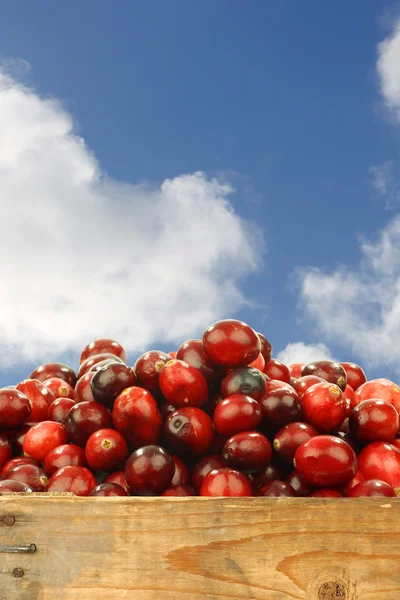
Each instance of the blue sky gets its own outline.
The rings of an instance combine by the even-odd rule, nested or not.
[[[396,319],[398,273],[393,265],[398,255],[396,179],[399,139],[397,82],[400,77],[389,51],[396,52],[397,6],[381,2],[267,2],[155,0],[110,3],[100,0],[31,3],[26,1],[1,5],[0,50],[6,81],[1,90],[10,115],[3,148],[26,144],[29,151],[13,165],[2,200],[2,211],[19,234],[16,264],[12,251],[1,277],[11,291],[4,303],[0,323],[5,357],[1,363],[0,384],[13,383],[29,374],[31,367],[51,357],[75,361],[80,347],[92,334],[116,336],[128,347],[132,363],[143,347],[175,348],[177,340],[197,335],[215,318],[234,316],[244,319],[270,339],[278,355],[289,343],[324,344],[335,358],[363,363],[370,376],[399,377],[400,321]],[[191,240],[178,238],[174,247],[170,232],[185,230],[193,209],[181,210],[179,176],[205,173],[205,203],[196,217],[203,229],[195,234],[197,245],[181,265]],[[156,300],[146,313],[148,285],[132,276],[150,248],[154,251],[151,293]],[[107,213],[87,199],[94,185],[90,169],[101,171],[100,196],[107,196]],[[169,268],[186,273],[184,280],[166,274],[166,265],[156,263],[165,246],[154,238],[163,226]],[[203,244],[216,243],[216,263],[210,271],[199,262]],[[87,146],[83,157],[76,148],[65,160],[65,143],[73,135],[83,137]],[[48,137],[31,137],[28,144],[21,136],[42,120],[49,125]],[[237,190],[228,196],[208,187],[214,176]],[[84,213],[105,224],[94,234],[89,220],[79,220],[81,202],[86,203]],[[57,149],[26,168],[27,155],[38,157],[51,143],[57,138]],[[105,261],[113,273],[107,287],[96,288],[98,277],[110,277],[99,268]],[[71,271],[66,256],[86,234],[89,238],[74,256]],[[379,68],[380,41],[394,39]],[[228,201],[240,219],[234,223],[224,212]],[[211,215],[214,200],[220,209],[210,225],[202,212]],[[166,179],[175,181],[172,192],[158,192]],[[48,257],[55,243],[62,269]],[[168,292],[163,316],[164,292],[169,280],[179,293]],[[168,226],[156,219],[166,206]],[[198,207],[194,182],[190,183],[193,205]],[[114,287],[115,277],[127,279],[126,286]],[[248,230],[247,220],[257,223],[258,233]],[[138,319],[157,322],[157,326],[146,328]],[[95,292],[110,299],[97,305]],[[72,179],[80,171],[68,192],[64,178]],[[87,303],[97,306],[93,321]],[[123,228],[124,244],[120,245],[118,227]],[[152,211],[149,207],[154,193],[158,197]],[[49,108],[48,98],[61,102]],[[21,183],[21,168],[29,173]],[[15,86],[15,98],[10,96],[10,85]],[[131,250],[133,262],[124,263]],[[49,232],[46,245],[37,248]],[[129,238],[129,222],[135,235]],[[69,243],[59,242],[65,233]]]

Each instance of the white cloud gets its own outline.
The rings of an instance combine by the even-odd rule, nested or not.
[[[386,208],[392,208],[396,207],[400,199],[400,180],[399,165],[392,160],[389,160],[379,165],[373,166],[368,169],[371,177],[371,181],[373,186],[380,196],[382,196],[385,200]]]
[[[393,113],[396,119],[400,121],[400,19],[397,19],[390,34],[378,45],[378,52],[377,71],[379,79],[381,93],[386,105]]]
[[[278,353],[277,358],[281,361],[288,365],[295,363],[302,362],[307,364],[315,360],[333,360],[331,352],[327,346],[322,343],[310,344],[306,344],[302,342],[297,342],[293,343],[289,343],[282,351]]]
[[[158,340],[174,344],[203,329],[217,318],[229,315],[244,302],[240,287],[241,277],[258,267],[262,240],[256,228],[236,215],[228,199],[232,191],[229,185],[206,177],[205,173],[195,173],[164,181],[160,187],[127,185],[107,177],[82,139],[75,135],[73,119],[58,101],[43,98],[6,75],[0,75],[0,205],[1,209],[0,262],[0,339],[3,347],[0,356],[0,367],[8,366],[20,361],[42,361],[71,351],[74,355],[87,342],[102,335],[115,337],[131,351],[141,350]]]

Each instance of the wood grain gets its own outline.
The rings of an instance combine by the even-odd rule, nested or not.
[[[328,600],[400,600],[400,502],[396,499],[290,499],[255,498],[238,499],[186,498],[103,498],[47,497],[42,495],[31,497],[4,496],[0,498],[0,545],[37,545],[35,554],[0,554],[0,600]],[[4,524],[5,516],[16,517],[12,527]]]

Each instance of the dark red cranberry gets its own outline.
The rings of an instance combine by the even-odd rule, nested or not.
[[[254,432],[242,432],[235,435],[228,439],[225,444],[222,451],[222,457],[225,464],[229,467],[249,472],[256,472],[266,467],[271,462],[272,450],[271,445],[268,439],[260,433]]]
[[[80,364],[81,364],[90,357],[100,354],[106,353],[115,355],[119,358],[124,362],[126,362],[126,353],[123,347],[116,341],[112,339],[106,338],[101,338],[90,343],[86,345],[81,354],[80,359]]]
[[[282,362],[275,358],[271,358],[269,362],[265,364],[264,372],[269,378],[275,380],[279,380],[285,383],[290,383],[291,375],[288,367]]]
[[[124,364],[124,361],[115,355],[108,353],[102,353],[90,356],[80,365],[78,373],[78,380],[87,373],[97,364],[107,360]]]
[[[30,401],[26,395],[15,389],[0,389],[0,431],[6,429],[16,429],[22,426],[30,417],[32,406]]]
[[[56,471],[66,466],[80,466],[87,467],[85,452],[81,447],[74,444],[64,444],[56,447],[48,453],[43,463],[43,469],[48,477],[52,476]]]
[[[57,398],[50,406],[48,409],[48,420],[54,421],[60,423],[65,424],[70,410],[76,404],[75,400],[68,398]]]
[[[230,437],[235,434],[245,431],[249,431],[257,429],[261,422],[262,418],[262,409],[260,405],[254,398],[241,394],[237,394],[220,401],[216,406],[213,417],[214,425],[216,430],[221,436]]]
[[[210,448],[214,438],[214,431],[211,418],[201,409],[193,407],[182,408],[177,410],[168,417],[165,423],[165,436],[167,441],[176,452],[183,453],[187,453],[189,456],[200,457],[206,454]]]
[[[57,362],[52,362],[50,363],[46,363],[36,368],[31,374],[29,378],[32,379],[36,379],[43,382],[47,379],[55,377],[63,379],[66,382],[73,387],[76,385],[77,377],[73,369],[69,366],[63,363]]]
[[[39,466],[37,462],[29,457],[20,456],[20,457],[11,458],[8,462],[5,463],[1,471],[1,478],[3,479],[7,479],[6,475],[7,475],[8,471],[16,466],[23,464],[30,464],[34,465]]]
[[[126,463],[124,472],[126,481],[132,494],[143,496],[149,496],[158,495],[165,491],[170,485],[175,471],[175,465],[170,455],[160,446],[150,445],[141,448],[132,453]]]
[[[225,367],[234,368],[246,366],[256,359],[261,349],[260,337],[246,324],[240,321],[231,319],[227,319],[215,323],[206,330],[203,336],[203,344],[204,350],[209,359],[215,364]]]
[[[192,483],[198,494],[200,491],[200,489],[205,477],[211,470],[215,469],[224,468],[225,466],[224,462],[219,454],[212,454],[204,457],[197,462],[192,471]]]
[[[76,403],[87,401],[95,401],[93,395],[91,388],[91,381],[95,374],[94,370],[89,372],[82,376],[77,382],[75,389],[75,399]]]
[[[329,487],[343,486],[352,480],[357,471],[357,457],[351,446],[344,441],[336,437],[329,435],[321,435],[312,438],[304,443],[297,449],[294,460],[295,468],[303,475],[307,482],[314,486],[323,487]]]
[[[294,389],[299,396],[301,400],[305,393],[310,387],[311,387],[318,383],[323,383],[325,380],[319,377],[312,375],[307,376],[303,376],[298,379],[294,384]]]
[[[27,423],[20,428],[9,432],[9,439],[12,446],[12,450],[13,456],[19,456],[23,454],[23,448],[22,448],[25,435],[29,430],[33,424],[31,423]]]
[[[55,399],[60,397],[64,397],[74,399],[75,392],[73,387],[62,379],[61,378],[53,377],[43,381],[43,385],[46,386],[53,395]]]
[[[188,484],[190,480],[190,472],[188,468],[184,462],[177,456],[172,454],[170,455],[174,462],[175,466],[175,472],[172,480],[171,481],[171,487],[184,486]]]
[[[340,362],[341,366],[343,367],[346,372],[347,376],[347,383],[351,386],[354,391],[358,389],[361,385],[365,383],[367,380],[366,376],[362,368],[358,365],[354,363],[348,362]]]
[[[313,487],[307,482],[302,474],[296,469],[287,476],[285,480],[294,489],[296,497],[308,497],[313,490]]]
[[[257,369],[261,372],[264,373],[265,364],[266,364],[261,352],[260,352],[256,359],[249,364],[248,366],[252,368]]]
[[[293,464],[294,455],[298,447],[304,442],[318,435],[318,431],[312,426],[306,423],[298,422],[294,422],[286,425],[278,431],[274,439],[273,445],[274,449],[283,461],[289,464]]]
[[[351,490],[353,488],[359,483],[365,480],[365,478],[363,474],[359,471],[358,470],[355,476],[349,483],[344,486],[343,485],[340,489],[341,494],[345,497],[348,497]]]
[[[12,456],[12,446],[8,436],[4,433],[0,432],[0,470],[9,462]]]
[[[169,402],[165,400],[160,403],[159,408],[161,414],[164,421],[166,420],[169,415],[173,413],[177,410],[176,407],[169,403]],[[203,410],[205,410],[205,406],[204,405]],[[208,411],[207,412],[209,415]]]
[[[119,432],[113,429],[100,429],[92,434],[86,443],[85,454],[87,462],[92,471],[99,471],[112,472],[123,466],[128,454],[128,448],[125,440]]]
[[[112,417],[115,429],[121,433],[128,443],[129,443],[135,448],[157,444],[161,441],[163,426],[163,420],[156,401],[150,392],[144,389],[137,387],[130,387],[122,392],[115,400],[112,413]]]
[[[169,402],[178,408],[188,406],[200,407],[206,403],[208,399],[208,386],[206,381],[202,374],[194,367],[182,361],[170,359],[163,368],[160,374],[159,381],[160,388],[163,395]]]
[[[349,418],[349,426],[352,437],[359,441],[365,442],[384,441],[390,442],[397,435],[399,428],[399,414],[393,405],[386,401],[382,400],[370,399],[362,402],[355,407]]]
[[[291,378],[292,379],[296,380],[300,378],[301,378],[301,374],[302,370],[305,365],[305,363],[297,362],[299,363],[293,363],[289,365],[288,366]]]
[[[251,474],[247,474],[252,484],[253,489],[256,491],[272,481],[276,480],[281,479],[282,474],[280,470],[276,466],[269,464],[261,470]]]
[[[27,379],[17,384],[16,389],[25,395],[30,401],[32,409],[29,418],[33,422],[38,422],[48,420],[48,411],[50,406],[55,399],[54,395],[43,383],[38,380],[32,379]]]
[[[90,493],[89,496],[98,496],[102,497],[119,496],[128,496],[127,492],[124,488],[119,485],[115,483],[102,483],[94,488]]]
[[[346,415],[346,402],[344,394],[338,386],[327,382],[323,382],[314,385],[305,392],[301,401],[302,410],[306,421],[321,432],[326,433],[332,432],[339,427],[344,420]]]
[[[129,490],[125,478],[123,469],[110,474],[106,476],[103,482],[104,483],[115,483],[122,487],[129,495]]]
[[[177,485],[179,486],[174,486],[169,488],[164,492],[160,495],[162,496],[177,497],[196,496],[196,492],[192,486],[188,485]]]
[[[33,489],[27,485],[21,482],[8,479],[0,481],[0,496],[2,493],[19,492],[17,493],[26,492],[33,492]]]
[[[34,491],[39,492],[45,491],[44,490],[48,480],[46,474],[39,466],[32,464],[20,464],[8,470],[7,475],[7,479],[18,481],[27,485]]]
[[[91,381],[91,388],[94,399],[108,407],[112,407],[115,398],[126,389],[136,385],[136,377],[133,369],[122,363],[112,362],[96,371]]]
[[[65,426],[62,424],[51,421],[43,421],[31,427],[24,437],[23,446],[24,454],[31,457],[39,462],[43,462],[49,452],[58,446],[67,443],[67,432]]]
[[[190,339],[181,345],[176,354],[176,358],[196,368],[203,376],[207,382],[211,383],[219,379],[222,379],[224,372],[222,368],[216,365],[209,359],[204,350],[202,339]]]
[[[134,371],[137,378],[137,385],[152,392],[160,392],[159,383],[159,379],[160,373],[166,363],[172,359],[168,354],[160,351],[154,350],[153,351],[149,351],[141,355],[137,360],[134,366]]]
[[[307,364],[302,370],[302,376],[314,375],[320,377],[329,383],[336,384],[343,392],[347,383],[347,375],[345,370],[341,364],[333,361],[325,360],[319,360]]]
[[[302,420],[302,412],[300,400],[295,391],[287,388],[281,388],[269,393],[265,394],[260,401],[263,412],[263,421],[266,426],[281,427],[291,422]]]
[[[377,441],[370,444],[361,450],[358,458],[359,464],[359,469],[366,479],[376,479],[384,481],[393,487],[397,491],[400,486],[400,451],[392,445],[381,441]]]
[[[46,491],[53,492],[70,492],[77,496],[88,496],[92,490],[96,487],[97,483],[93,474],[85,467],[71,465],[62,468],[56,471],[50,478],[46,487]]]
[[[76,444],[83,447],[85,446],[88,439],[96,430],[112,427],[112,422],[111,413],[102,404],[95,402],[80,402],[72,407],[68,414],[65,425],[67,430],[69,442]]]
[[[272,348],[271,344],[268,340],[263,334],[259,333],[257,333],[258,336],[261,344],[261,348],[260,352],[264,359],[266,365],[267,362],[268,363],[272,356]]]
[[[259,401],[266,391],[266,380],[262,373],[257,369],[246,367],[242,367],[232,371],[226,375],[221,384],[220,393],[222,398],[224,398],[238,394],[243,394],[251,397]]]
[[[253,495],[251,485],[246,476],[239,471],[229,468],[213,469],[205,477],[201,486],[200,492],[200,496],[227,497],[247,497]]]
[[[340,498],[343,496],[337,490],[326,488],[324,488],[313,492],[309,494],[309,497],[313,497],[332,498]]]
[[[369,497],[373,496],[388,497],[395,497],[397,496],[396,492],[392,486],[385,482],[377,479],[370,479],[359,483],[351,489],[349,493],[349,497]]]
[[[258,491],[257,496],[272,497],[295,497],[296,495],[295,491],[290,484],[286,482],[278,480],[276,480],[269,483],[264,486]]]
[[[400,388],[395,383],[390,380],[382,378],[371,380],[365,383],[358,388],[355,393],[355,398],[352,407],[353,408],[364,400],[374,399],[385,400],[394,406],[400,415]]]

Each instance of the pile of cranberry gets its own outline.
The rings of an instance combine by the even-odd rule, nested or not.
[[[139,357],[133,367],[127,366],[125,349],[117,342],[109,339],[95,340],[82,350],[78,374],[68,365],[57,362],[43,364],[20,384],[0,389],[0,492],[71,492],[78,496],[260,496],[315,497],[396,496],[400,490],[400,439],[399,434],[400,388],[392,381],[384,379],[367,380],[362,368],[353,363],[324,361],[287,366],[271,356],[271,343],[244,322],[230,319],[217,322],[208,328],[201,339],[187,340],[176,352],[149,351]]]

